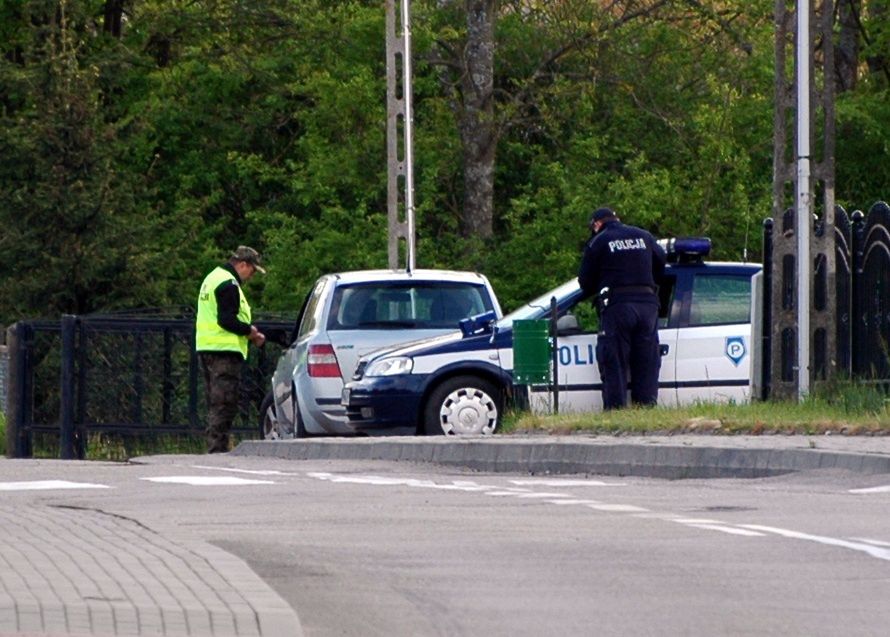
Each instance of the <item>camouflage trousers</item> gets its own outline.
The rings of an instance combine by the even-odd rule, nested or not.
[[[199,355],[205,378],[208,413],[206,434],[207,434],[208,453],[226,452],[230,450],[230,441],[229,432],[238,413],[240,376],[244,358],[238,352],[201,352]]]

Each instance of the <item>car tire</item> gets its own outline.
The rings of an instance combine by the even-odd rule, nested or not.
[[[446,380],[434,389],[424,409],[424,433],[428,435],[486,435],[494,433],[500,421],[502,410],[502,393],[496,385],[489,381],[476,376],[459,376]]]
[[[274,407],[274,396],[272,392],[268,392],[259,406],[259,431],[261,439],[268,440],[276,440],[281,437]]]
[[[295,438],[305,438],[310,437],[310,435],[305,428],[304,422],[300,411],[298,402],[296,402],[296,396],[295,399]]]

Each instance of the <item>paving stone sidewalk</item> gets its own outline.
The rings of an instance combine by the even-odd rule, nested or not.
[[[207,543],[175,541],[131,519],[91,509],[64,506],[14,507],[0,505],[0,635],[53,636],[160,636],[241,637],[298,636],[302,634],[296,613],[240,559]]]

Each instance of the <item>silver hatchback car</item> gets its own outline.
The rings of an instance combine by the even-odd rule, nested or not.
[[[502,316],[499,303],[487,278],[478,273],[440,270],[368,270],[324,275],[318,279],[304,304],[293,343],[281,356],[272,379],[272,389],[260,409],[262,436],[267,439],[284,439],[314,435],[334,435],[355,433],[348,425],[345,410],[340,403],[343,384],[351,378],[360,357],[372,351],[396,344],[453,332],[463,318],[491,311]]]

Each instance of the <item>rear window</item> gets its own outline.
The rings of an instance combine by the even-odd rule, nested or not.
[[[415,329],[457,328],[460,319],[494,309],[485,287],[481,285],[430,282],[424,283],[402,283],[378,282],[370,284],[341,285],[335,290],[327,326],[327,330],[376,329]]]
[[[743,323],[750,322],[751,276],[725,275],[696,275],[694,280],[689,322],[690,326],[698,326]]]

